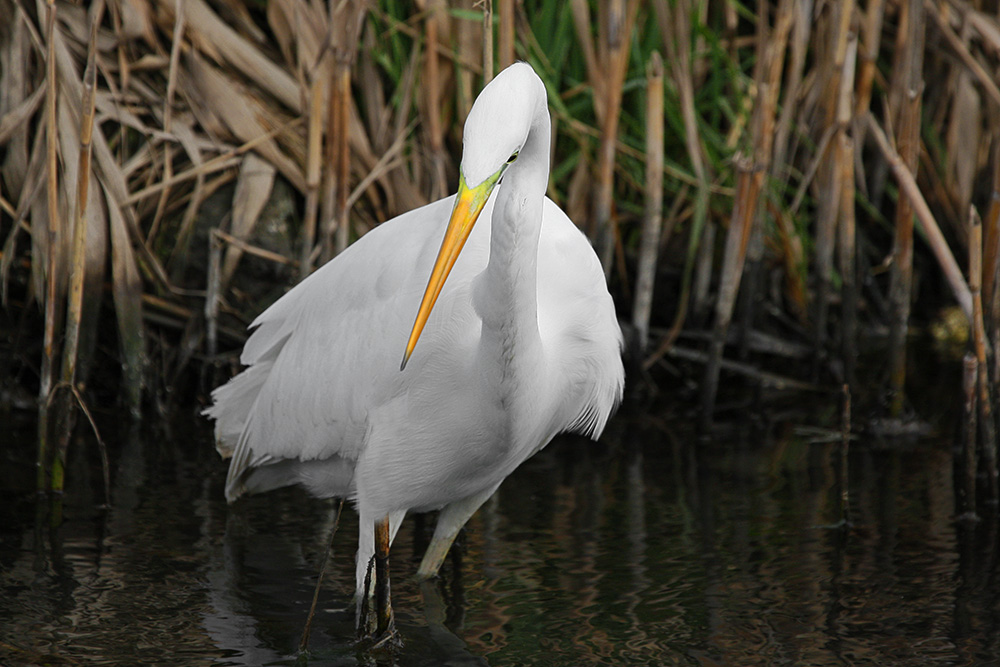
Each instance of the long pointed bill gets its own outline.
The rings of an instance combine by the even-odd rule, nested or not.
[[[490,195],[503,172],[502,168],[474,188],[469,188],[465,182],[464,175],[460,175],[459,187],[451,217],[413,326],[405,351],[400,370],[404,369],[413,351],[446,280]]]

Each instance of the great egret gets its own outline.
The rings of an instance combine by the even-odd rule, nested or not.
[[[418,570],[419,578],[435,575],[461,527],[518,465],[546,445],[557,432],[576,431],[597,438],[623,393],[622,336],[601,267],[588,241],[560,208],[545,196],[549,170],[550,126],[545,86],[527,63],[509,66],[484,88],[467,117],[457,194],[401,215],[380,225],[283,296],[254,321],[240,361],[248,368],[213,392],[214,405],[204,412],[216,421],[217,448],[224,457],[232,456],[226,484],[227,499],[298,483],[317,496],[351,498],[360,516],[356,579],[359,605],[366,595],[365,578],[379,537],[386,552],[406,512],[441,510],[434,535]],[[421,302],[418,280],[431,275]]]

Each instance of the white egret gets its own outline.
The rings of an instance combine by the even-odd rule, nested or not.
[[[232,458],[226,484],[227,499],[298,483],[317,496],[351,498],[361,518],[356,570],[358,601],[366,595],[365,577],[379,534],[386,550],[407,511],[441,510],[433,537],[417,573],[421,578],[435,575],[460,529],[514,469],[562,431],[575,431],[597,438],[623,393],[622,336],[599,261],[586,238],[559,207],[545,196],[549,171],[550,125],[545,87],[529,64],[518,63],[501,72],[479,95],[466,121],[458,193],[382,223],[282,297],[254,321],[240,361],[248,368],[213,393],[214,404],[205,413],[216,420],[217,450]],[[431,275],[421,302],[420,286]]]

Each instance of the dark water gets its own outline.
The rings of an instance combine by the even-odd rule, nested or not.
[[[830,527],[840,519],[839,440],[807,426],[825,420],[800,416],[762,428],[735,427],[708,443],[696,440],[683,422],[625,414],[613,420],[602,443],[561,438],[519,469],[467,526],[459,556],[446,562],[439,580],[422,589],[410,579],[433,522],[405,521],[392,551],[394,604],[405,647],[396,659],[399,665],[978,665],[1000,664],[1000,591],[995,514],[975,524],[956,522],[952,438],[948,434],[917,440],[857,438],[849,455],[851,531]],[[0,664],[356,665],[352,603],[356,517],[345,509],[308,656],[295,653],[336,507],[290,488],[226,507],[222,491],[225,467],[211,448],[207,426],[193,415],[178,415],[165,427],[146,432],[105,423],[111,456],[112,506],[105,513],[97,447],[89,438],[74,444],[64,522],[56,529],[36,528],[33,488],[33,421],[0,414],[0,455]]]

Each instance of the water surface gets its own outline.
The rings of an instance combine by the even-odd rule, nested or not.
[[[901,440],[859,437],[849,447],[850,529],[833,527],[840,519],[840,440],[813,428],[823,417],[798,415],[761,426],[732,425],[707,442],[697,439],[682,419],[656,419],[627,412],[613,419],[601,443],[563,436],[518,470],[471,521],[437,581],[423,589],[411,580],[434,521],[406,519],[392,551],[393,596],[404,647],[395,660],[400,665],[993,665],[1000,654],[1000,607],[996,515],[975,523],[956,522],[951,435]],[[0,415],[5,442],[0,494],[0,664],[356,665],[368,662],[353,646],[353,559],[358,521],[345,509],[307,655],[296,650],[337,506],[289,488],[227,506],[223,497],[225,465],[212,450],[208,425],[192,413],[173,416],[168,426],[144,430],[103,419],[111,460],[111,509],[104,510],[99,457],[89,436],[73,444],[63,523],[55,530],[37,526],[33,485],[33,421],[26,416]]]

